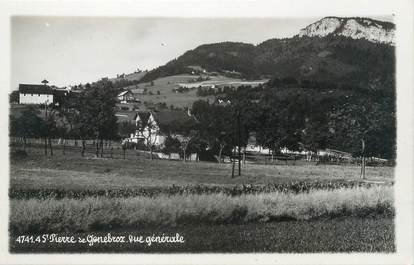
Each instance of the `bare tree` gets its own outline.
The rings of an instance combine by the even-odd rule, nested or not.
[[[197,136],[197,132],[196,130],[192,130],[186,135],[178,135],[174,136],[180,141],[183,155],[183,161],[186,162],[187,156],[187,151],[190,144],[192,140],[194,140]]]
[[[159,129],[156,123],[152,118],[152,116],[150,116],[145,124],[144,124],[142,120],[141,119],[138,123],[137,121],[137,127],[139,131],[141,137],[144,138],[144,143],[149,150],[150,152],[150,159],[153,160],[153,151],[156,146],[157,141],[158,137],[158,133]]]
[[[222,140],[219,144],[219,148],[218,161],[220,164],[222,161],[222,152],[224,148],[226,143],[223,141]]]

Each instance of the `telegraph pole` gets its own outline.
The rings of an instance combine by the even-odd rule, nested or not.
[[[239,105],[235,105],[233,104],[232,106],[233,110],[233,114],[237,115],[236,120],[237,124],[232,123],[234,128],[233,133],[233,146],[234,146],[232,150],[232,173],[231,177],[234,178],[235,165],[236,161],[235,160],[237,155],[238,159],[238,176],[241,176],[241,152],[240,143],[241,139],[240,118],[240,112]],[[237,144],[236,141],[236,133],[237,135]],[[238,150],[236,150],[236,143],[237,145]],[[229,101],[228,101],[231,105],[233,103]]]
[[[46,135],[44,141],[45,139],[45,150],[44,150],[46,157],[47,155],[47,146],[48,142],[47,144],[48,127],[46,125],[46,131],[47,129]],[[48,101],[47,99],[44,103],[45,109],[45,117],[46,123],[48,118],[47,109]]]
[[[233,138],[232,136],[233,147],[231,152],[232,160],[232,173],[231,177],[234,178],[235,172],[234,173],[235,169],[235,165],[236,153],[236,138],[235,140],[236,134],[236,128],[238,128],[234,125],[233,124],[234,129],[233,130]]]
[[[238,106],[237,113],[237,120],[238,138],[237,142],[238,146],[238,176],[241,176],[241,153],[240,140],[241,136],[240,123],[240,111]]]
[[[361,144],[362,144],[361,148],[362,153],[361,170],[361,176],[360,176],[363,181],[365,178],[365,143],[364,139],[361,139]]]

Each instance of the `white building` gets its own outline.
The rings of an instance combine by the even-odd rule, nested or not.
[[[117,96],[119,102],[121,103],[125,103],[134,102],[135,100],[135,98],[133,94],[130,90],[126,90],[122,92]]]
[[[258,144],[256,138],[256,134],[255,132],[251,132],[250,131],[249,136],[246,146],[244,150],[245,152],[249,152],[261,154],[270,154],[270,152],[271,152],[269,148],[266,148]]]
[[[53,103],[53,91],[49,86],[45,85],[22,84],[21,84],[19,84],[19,103],[22,104],[43,104],[47,103],[48,104]]]
[[[175,131],[180,129],[182,125],[193,121],[193,119],[189,113],[183,111],[171,110],[161,110],[163,111],[152,112],[154,111],[146,112],[137,112],[137,116],[135,117],[136,127],[138,128],[135,134],[131,136],[130,141],[133,142],[140,142],[140,141],[146,145],[153,145],[159,147],[163,146],[164,142],[168,135],[172,135],[176,138],[180,139],[182,136]]]
[[[160,128],[153,114],[154,113],[148,112],[138,112],[138,114],[136,118],[136,126],[139,128],[136,133],[135,137],[138,139],[142,139],[146,145],[149,145],[160,146],[164,143],[166,136],[161,133]]]
[[[318,156],[327,157],[333,157],[342,159],[351,160],[352,158],[352,154],[347,152],[331,149],[325,149],[321,150],[318,150],[317,153]]]

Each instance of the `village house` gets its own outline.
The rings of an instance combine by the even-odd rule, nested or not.
[[[339,160],[351,161],[353,158],[351,153],[350,155],[350,153],[332,149],[325,149],[321,150],[318,150],[317,153],[318,157],[322,157]]]
[[[256,137],[256,133],[255,132],[251,132],[250,131],[249,136],[244,152],[249,153],[265,154],[269,154],[270,152],[271,151],[267,148],[265,148],[257,143]]]
[[[137,112],[136,120],[135,120],[137,128],[135,135],[129,140],[132,142],[142,142],[147,145],[147,144],[151,144],[155,146],[161,147],[164,143],[168,135],[173,135],[180,138],[180,134],[176,132],[180,129],[180,125],[184,125],[185,123],[193,121],[193,117],[186,112],[177,110],[162,110],[160,111],[149,111]]]
[[[126,90],[118,94],[117,98],[120,103],[127,103],[134,102],[135,100],[134,94],[129,90]]]
[[[19,84],[19,103],[22,104],[48,104],[53,103],[54,97],[53,90],[50,86],[46,85],[28,84]]]
[[[264,147],[257,143],[256,137],[256,133],[254,132],[250,132],[246,147],[245,147],[244,151],[247,153],[260,154],[273,154],[273,150],[272,150],[268,148]],[[310,161],[312,157],[315,153],[311,151],[307,150],[297,151],[292,151],[285,147],[283,147],[278,150],[281,154],[288,155],[292,156],[293,155],[306,157],[306,160]]]
[[[194,83],[180,83],[178,84],[178,88],[189,88],[187,89],[195,88],[199,88],[197,87],[204,88],[213,88],[213,90],[216,86],[216,84],[212,83],[201,82],[198,82]],[[177,89],[176,87],[175,89]]]
[[[156,146],[160,146],[164,143],[165,139],[164,135],[161,134],[160,128],[154,116],[154,112],[138,112],[135,120],[137,129],[135,134],[132,140],[134,142],[141,142],[147,145],[151,143],[152,145]]]

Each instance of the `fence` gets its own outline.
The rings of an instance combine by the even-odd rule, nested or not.
[[[109,141],[103,141],[102,156],[103,158],[136,159],[151,159],[151,151],[137,149],[133,147],[123,149],[121,142]],[[14,137],[10,137],[10,146],[13,148],[23,148],[25,145],[25,149],[28,154],[44,155],[45,151],[45,140],[40,138],[26,138],[26,142],[25,144],[22,138]],[[82,147],[82,140],[76,139],[51,139],[51,142],[54,154],[62,154],[69,155],[77,154],[81,155]],[[152,159],[161,159],[178,160],[182,159],[179,154],[173,153],[169,155],[156,151],[152,153]],[[89,140],[85,140],[85,147],[84,154],[85,156],[96,155],[96,140]],[[188,155],[186,161],[198,161],[198,156],[193,153]],[[50,150],[46,151],[49,153]]]
[[[310,159],[305,155],[290,155],[279,156],[268,154],[241,153],[241,157],[242,163],[255,164],[282,165],[318,165],[322,164],[327,165],[350,165],[361,166],[361,158],[343,159],[333,157],[319,156],[315,155]],[[152,156],[149,151],[130,148],[124,150],[121,143],[116,141],[103,141],[102,157],[107,158],[138,159],[148,159]],[[54,152],[68,153],[78,153],[80,157],[82,147],[82,140],[76,139],[51,139]],[[44,139],[36,138],[26,138],[26,152],[40,154],[44,153]],[[379,161],[372,158],[366,158],[366,162],[368,166],[394,166],[395,162],[391,160],[387,160]],[[96,140],[89,139],[85,141],[85,155],[96,155]],[[179,160],[183,158],[176,154],[167,155],[156,151],[152,153],[154,159],[162,159]],[[10,146],[22,147],[24,144],[22,138],[14,137],[10,137]],[[186,161],[198,161],[198,154],[190,154]],[[223,157],[224,162],[230,162],[229,157]],[[235,159],[239,158],[236,155]]]
[[[82,145],[82,140],[78,139],[64,139],[60,138],[58,139],[51,139],[52,145],[55,146],[60,146],[71,147],[69,146],[77,147],[81,147]],[[122,144],[117,141],[103,140],[104,148],[111,148],[109,147],[118,148],[122,148]],[[40,145],[44,144],[44,139],[40,138],[26,138],[26,145],[30,146],[31,145]],[[23,139],[20,137],[10,137],[10,143],[13,144],[23,144]],[[96,140],[92,139],[86,139],[85,142],[86,146],[95,146],[96,142]]]
[[[348,158],[344,159],[339,157],[329,156],[322,156],[314,155],[311,157],[304,155],[287,155],[279,156],[270,154],[266,154],[242,153],[241,158],[244,163],[264,164],[279,165],[348,165],[361,166],[362,157]],[[371,166],[394,166],[395,162],[390,160],[386,160],[378,161],[377,159],[368,157],[366,160],[366,165]]]

